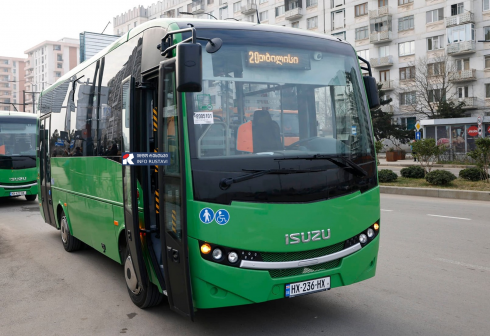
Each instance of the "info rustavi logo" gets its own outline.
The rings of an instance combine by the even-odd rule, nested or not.
[[[132,165],[134,164],[132,160],[134,159],[134,155],[131,153],[127,153],[123,155],[123,164],[126,165]]]

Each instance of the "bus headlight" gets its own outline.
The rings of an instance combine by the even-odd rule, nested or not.
[[[237,262],[238,258],[238,256],[236,252],[230,252],[228,255],[228,259],[230,263],[234,263]]]
[[[371,228],[370,227],[367,231],[367,235],[370,239],[371,238],[374,236],[374,230]]]
[[[218,248],[217,248],[213,250],[212,255],[215,260],[219,260],[221,259],[223,255],[222,251]]]
[[[360,234],[359,237],[359,241],[361,244],[365,244],[367,241],[368,240],[366,235],[364,234]]]

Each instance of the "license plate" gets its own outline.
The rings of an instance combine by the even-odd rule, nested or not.
[[[326,277],[317,279],[294,283],[286,284],[285,295],[287,297],[292,297],[316,292],[323,291],[330,289],[330,277]]]
[[[10,196],[21,196],[26,195],[26,191],[21,191],[17,192],[10,192]]]

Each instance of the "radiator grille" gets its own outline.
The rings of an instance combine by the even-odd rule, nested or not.
[[[339,266],[341,262],[341,258],[336,260],[320,264],[304,267],[288,269],[284,269],[268,270],[272,278],[277,278],[293,276],[312,273],[322,271],[328,270]]]
[[[265,262],[277,262],[294,261],[315,258],[331,254],[343,250],[344,246],[344,241],[336,244],[329,246],[317,249],[304,251],[294,252],[261,252],[262,260]]]

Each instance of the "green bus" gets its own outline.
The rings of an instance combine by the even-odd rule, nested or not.
[[[36,139],[37,135],[38,119],[36,115],[20,112],[16,112],[0,111],[0,198],[5,197],[11,197],[24,196],[27,201],[33,201],[37,198],[38,188],[36,162]]]
[[[303,30],[241,22],[177,19],[156,19],[134,28],[100,53],[69,72],[40,95],[39,188],[42,198],[41,211],[46,222],[60,230],[64,249],[71,252],[86,244],[122,265],[130,299],[143,309],[158,304],[167,296],[171,309],[192,319],[197,309],[242,305],[307,294],[347,285],[373,277],[376,269],[380,227],[380,206],[375,155],[369,109],[379,105],[376,83],[366,60],[360,64],[354,49],[345,41]],[[370,73],[364,77],[361,68]]]

